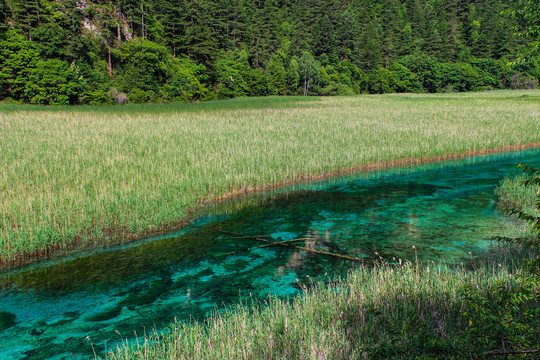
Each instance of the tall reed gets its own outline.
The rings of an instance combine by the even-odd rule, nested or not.
[[[351,272],[347,279],[329,284],[314,284],[313,288],[305,289],[305,296],[296,298],[291,302],[272,298],[265,304],[244,304],[213,315],[204,322],[184,323],[175,323],[166,332],[156,331],[151,335],[131,341],[125,340],[113,351],[107,355],[108,359],[279,359],[361,359],[365,358],[400,359],[422,358],[459,359],[467,357],[465,348],[460,340],[469,327],[467,319],[463,314],[463,300],[459,292],[468,285],[488,294],[498,283],[509,289],[520,285],[521,279],[510,274],[503,268],[488,269],[484,268],[471,272],[460,268],[452,270],[443,266],[417,266],[408,264],[403,267],[378,266],[374,268],[362,267]]]
[[[200,204],[226,195],[376,164],[389,165],[398,162],[417,162],[425,159],[468,154],[481,150],[515,147],[540,142],[540,91],[502,91],[470,94],[425,95],[403,94],[330,98],[250,98],[190,105],[146,105],[95,107],[43,107],[0,105],[0,265],[11,265],[44,255],[76,249],[90,248],[139,238],[178,226]]]

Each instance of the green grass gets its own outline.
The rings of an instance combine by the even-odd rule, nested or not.
[[[494,335],[488,324],[477,333],[469,320],[477,318],[465,315],[465,310],[474,309],[474,303],[464,300],[464,289],[472,289],[487,299],[499,288],[505,291],[517,291],[524,279],[510,274],[501,268],[470,271],[433,266],[420,268],[409,264],[403,267],[390,267],[382,265],[374,268],[362,267],[351,273],[346,280],[328,285],[317,284],[303,296],[290,301],[274,299],[264,304],[243,304],[212,316],[203,322],[173,324],[167,332],[156,331],[140,340],[126,340],[107,356],[108,359],[328,359],[448,359],[483,358],[482,353],[499,348],[491,343],[473,345],[471,339],[492,339]],[[539,344],[534,334],[540,331],[538,317],[524,320],[518,318],[523,309],[534,309],[539,303],[532,301],[515,305],[513,321],[531,326],[531,332],[525,334],[533,344]],[[497,315],[494,320],[484,322],[497,325],[503,321]],[[512,348],[511,340],[505,339],[507,349]],[[511,329],[505,329],[505,333],[511,334]]]
[[[538,194],[540,194],[540,188],[536,186],[524,186],[523,182],[529,178],[528,175],[522,173],[514,176],[510,176],[505,178],[496,189],[496,194],[498,201],[500,207],[504,209],[515,209],[536,217],[540,216],[540,211],[536,204],[538,200]],[[509,234],[503,234],[515,238],[530,238],[534,236],[534,232],[532,230],[532,225],[524,221],[520,221],[516,219],[513,233]]]
[[[501,206],[507,208],[514,208],[531,214],[536,216],[540,216],[539,212],[535,205],[537,198],[537,194],[540,190],[540,188],[532,186],[527,187],[523,185],[523,182],[529,178],[526,174],[518,174],[520,175],[505,178],[497,188],[496,193]]]
[[[221,196],[373,164],[460,155],[484,149],[494,149],[540,142],[540,91],[502,91],[480,93],[433,95],[394,95],[327,98],[294,98],[288,97],[250,98],[186,105],[147,105],[96,107],[44,107],[0,105],[0,263],[8,264],[65,249],[94,247],[133,239],[165,230],[185,219],[200,204]]]

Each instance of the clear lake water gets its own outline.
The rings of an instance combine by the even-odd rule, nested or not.
[[[462,160],[368,172],[311,183],[301,184],[270,192],[241,197],[209,208],[188,226],[178,231],[131,244],[46,262],[0,274],[0,359],[94,359],[91,343],[98,355],[119,345],[121,337],[132,339],[156,329],[165,329],[172,321],[200,321],[214,312],[242,301],[263,301],[270,296],[285,298],[301,295],[301,285],[309,281],[329,281],[364,262],[368,265],[381,258],[388,262],[410,261],[445,263],[449,265],[463,263],[483,254],[494,243],[488,238],[502,233],[510,224],[497,210],[494,189],[503,177],[516,171],[519,162],[540,166],[540,149],[477,157]],[[291,245],[359,258],[359,262],[295,248]],[[300,238],[304,240],[285,243],[292,246],[264,246],[269,242],[287,241]]]

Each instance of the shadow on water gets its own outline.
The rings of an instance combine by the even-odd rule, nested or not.
[[[486,251],[491,244],[488,237],[504,232],[508,225],[495,209],[494,188],[503,176],[514,170],[517,161],[540,164],[540,150],[476,158],[466,160],[360,174],[314,183],[296,185],[287,189],[236,199],[208,208],[206,213],[184,229],[127,246],[98,251],[80,257],[58,260],[0,275],[0,359],[87,358],[93,354],[89,338],[98,352],[103,352],[120,340],[118,333],[125,337],[164,327],[175,318],[181,321],[204,318],[214,311],[239,301],[265,300],[268,296],[291,297],[300,294],[301,284],[309,280],[326,281],[345,274],[357,264],[338,257],[313,253],[293,247],[270,246],[250,236],[261,236],[269,242],[288,241],[301,238],[299,242],[287,243],[311,250],[350,255],[368,262],[382,258],[389,261],[442,261],[449,265],[465,262]]]

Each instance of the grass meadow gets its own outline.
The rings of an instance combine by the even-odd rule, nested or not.
[[[178,226],[202,204],[229,195],[344,171],[445,157],[456,157],[485,150],[516,148],[540,142],[540,90],[427,95],[405,94],[325,98],[280,97],[250,98],[182,105],[140,105],[89,107],[40,107],[0,104],[0,261],[4,268],[52,254],[75,249],[87,249],[136,239]]]

